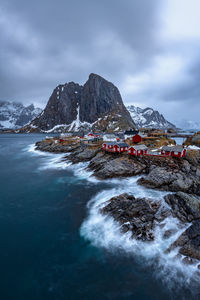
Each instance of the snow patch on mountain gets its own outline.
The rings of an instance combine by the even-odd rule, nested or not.
[[[33,104],[32,104],[28,106],[24,106],[22,103],[4,101],[0,101],[0,129],[16,129],[21,127],[29,123],[35,118],[43,111],[39,108],[35,108]]]
[[[150,108],[149,107],[144,109],[131,105],[132,106],[127,106],[127,108],[133,120],[138,128],[144,127],[151,128],[165,129],[170,128],[175,128],[176,126],[165,119],[164,116],[157,111]]]

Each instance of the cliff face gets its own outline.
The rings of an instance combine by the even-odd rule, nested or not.
[[[81,105],[80,114],[80,120],[85,121],[91,123],[95,122],[98,118],[108,113],[112,113],[113,112],[117,113],[122,114],[127,117],[127,120],[132,121],[124,105],[120,94],[118,89],[111,83],[99,76],[94,74],[90,74],[88,81],[84,84],[81,100],[80,107]]]
[[[61,128],[65,130],[78,130],[86,128],[112,131],[133,128],[135,127],[134,123],[129,113],[124,105],[118,89],[110,82],[109,82],[100,76],[95,74],[90,74],[88,81],[82,86],[73,82],[57,86],[54,90],[44,110],[36,119],[32,121],[30,127],[45,131],[53,130],[56,125],[56,129]]]
[[[77,117],[77,112],[78,104],[80,101],[83,88],[77,84],[71,82],[64,85],[60,85],[55,88],[44,110],[31,124],[39,129],[44,130],[48,130],[52,128],[57,125],[68,125],[72,123]]]

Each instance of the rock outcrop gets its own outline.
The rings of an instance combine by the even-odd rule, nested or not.
[[[186,256],[187,257],[191,257],[189,258],[200,260],[200,219],[199,219],[195,221],[194,221],[190,227],[186,229],[180,237],[173,243],[168,251],[169,251],[177,247],[179,247],[179,253]]]
[[[134,160],[129,160],[128,156],[122,155],[114,155],[100,151],[93,159],[92,158],[88,167],[91,170],[93,170],[94,175],[99,178],[102,179],[117,177],[128,177],[137,175],[142,174],[146,167],[145,164],[143,164]]]
[[[195,220],[200,219],[200,197],[182,192],[178,192],[174,194],[169,194],[164,197],[165,200],[167,204],[171,207],[173,216],[178,218],[179,219],[183,222],[190,222]]]
[[[166,218],[169,214],[169,210],[165,209],[160,209],[162,203],[158,202],[154,202],[150,199],[140,198],[135,198],[134,196],[126,194],[121,194],[121,195],[111,198],[101,210],[101,214],[107,214],[113,217],[116,222],[120,223],[122,232],[126,232],[130,231],[133,237],[139,240],[150,241],[154,240],[154,234],[153,230],[157,221],[160,221]]]
[[[165,219],[170,216],[176,217],[181,221],[180,228],[182,228],[187,223],[192,221],[192,223],[167,250],[166,253],[178,247],[179,254],[184,255],[183,262],[186,263],[197,263],[200,258],[200,198],[180,192],[173,195],[171,194],[165,196],[165,201],[170,205],[169,209],[162,205],[162,200],[158,201],[153,201],[152,199],[140,198],[135,198],[134,196],[127,194],[123,194],[114,197],[105,203],[104,207],[99,210],[104,215],[112,216],[114,220],[120,224],[121,233],[131,232],[132,238],[148,242],[154,240],[155,236],[155,225],[162,227],[165,225]],[[163,236],[164,240],[170,238],[173,234],[177,233],[178,228],[164,231]]]
[[[54,90],[42,114],[32,122],[30,126],[26,128],[27,132],[31,127],[36,128],[41,131],[57,131],[61,128],[67,131],[77,131],[83,129],[105,130],[110,131],[126,129],[135,127],[134,123],[129,113],[124,105],[118,89],[110,82],[109,82],[100,76],[95,74],[90,74],[88,81],[82,86],[76,83],[72,82],[57,86]]]
[[[50,139],[49,140],[38,142],[36,142],[36,146],[35,150],[44,151],[44,152],[61,153],[67,153],[73,151],[74,151],[80,147],[78,143],[71,144],[66,144],[64,145],[60,143],[55,143],[54,140]]]
[[[178,191],[187,192],[193,194],[200,195],[200,181],[199,176],[196,175],[197,169],[196,167],[191,168],[189,163],[186,161],[186,166],[181,169],[177,168],[173,169],[162,167],[158,167],[152,166],[152,167],[149,173],[146,177],[143,177],[138,180],[138,183],[145,186],[149,188],[154,188],[162,190],[177,192]]]

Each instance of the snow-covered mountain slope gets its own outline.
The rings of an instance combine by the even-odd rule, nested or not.
[[[4,101],[0,101],[0,129],[14,129],[19,128],[25,125],[31,121],[41,113],[42,109],[38,108],[35,108],[33,104],[30,105],[26,107],[22,104],[20,103]]]
[[[132,118],[134,122],[137,126],[139,128],[143,127],[150,128],[166,129],[169,128],[173,128],[177,127],[165,119],[163,115],[149,107],[144,109],[131,105],[132,106],[127,106],[128,111],[129,111]]]

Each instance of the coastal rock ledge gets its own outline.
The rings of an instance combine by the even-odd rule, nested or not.
[[[121,225],[121,229],[123,233],[130,231],[133,238],[140,240],[147,241],[151,241],[155,239],[153,230],[155,226],[156,222],[160,222],[170,215],[170,211],[168,209],[161,207],[161,202],[155,202],[150,199],[142,198],[136,198],[132,195],[126,194],[127,193],[111,198],[101,210],[101,214],[107,214],[111,216]]]
[[[198,264],[200,259],[200,198],[193,195],[189,195],[182,192],[174,194],[169,194],[159,201],[155,201],[152,199],[140,198],[136,198],[132,195],[126,193],[113,197],[108,201],[106,202],[104,207],[100,209],[100,214],[111,216],[120,226],[122,234],[129,232],[131,233],[131,237],[146,242],[151,242],[156,238],[154,229],[157,224],[160,228],[164,228],[167,217],[174,217],[180,219],[180,224],[176,229],[170,230],[163,230],[163,238],[168,239],[180,229],[185,228],[187,224],[189,225],[186,229],[166,251],[167,253],[178,247],[179,255],[184,263]],[[169,206],[164,205],[163,199]]]

